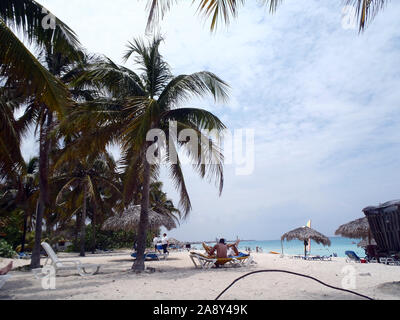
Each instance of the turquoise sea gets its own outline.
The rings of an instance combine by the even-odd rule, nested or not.
[[[313,241],[311,241],[311,255],[329,255],[336,253],[338,257],[346,257],[344,251],[351,250],[361,257],[365,257],[365,252],[363,248],[357,247],[357,243],[362,239],[351,239],[339,237],[330,237],[331,243],[331,247],[326,247],[317,244]],[[257,246],[263,249],[264,254],[270,251],[282,252],[281,244],[281,240],[268,240],[264,241],[244,241],[240,242],[239,247],[239,251],[244,251],[246,247],[250,247],[254,252]],[[284,254],[300,255],[304,254],[304,246],[303,241],[293,240],[288,242],[286,241],[283,242],[283,250]]]

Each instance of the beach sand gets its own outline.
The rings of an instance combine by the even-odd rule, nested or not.
[[[85,263],[103,264],[99,274],[91,276],[81,277],[73,271],[60,271],[57,277],[55,290],[43,290],[41,284],[41,280],[35,279],[31,272],[15,271],[17,267],[29,264],[29,260],[14,260],[14,270],[10,272],[12,276],[0,291],[0,299],[37,299],[41,300],[52,299],[75,300],[100,299],[167,300],[213,300],[229,285],[237,278],[251,271],[267,269],[281,269],[306,274],[333,286],[341,287],[346,271],[354,271],[356,288],[352,290],[376,299],[400,299],[400,266],[391,266],[379,264],[364,264],[346,263],[345,258],[335,258],[331,261],[303,261],[266,253],[251,253],[257,264],[244,268],[234,268],[230,267],[206,270],[195,269],[188,252],[171,252],[168,260],[146,262],[147,267],[155,268],[155,272],[137,274],[130,270],[133,262],[129,250],[119,250],[110,254],[90,255],[81,259],[75,254],[58,254],[61,259],[78,259]],[[309,300],[348,299],[362,299],[362,298],[326,287],[312,280],[282,273],[260,273],[248,277],[239,281],[221,297],[221,300],[305,299]],[[11,259],[0,259],[0,267],[6,265]],[[347,270],[349,266],[355,268]]]

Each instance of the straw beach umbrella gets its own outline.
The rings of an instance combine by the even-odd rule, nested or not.
[[[364,218],[360,218],[350,222],[342,225],[335,231],[335,235],[339,235],[347,238],[358,239],[368,239],[369,244],[371,244],[372,237],[368,220],[365,216]]]
[[[360,218],[342,225],[335,231],[335,235],[339,235],[347,238],[360,239],[358,238],[366,239],[370,233],[370,229],[369,225],[368,220],[365,216],[364,218]]]
[[[117,214],[113,216],[106,220],[103,226],[103,230],[111,230],[116,231],[121,230],[128,231],[138,227],[140,220],[141,205],[130,205],[127,209],[125,209],[121,215]],[[158,213],[153,210],[149,209],[148,215],[149,223],[149,228],[155,229],[164,226],[168,230],[176,228],[176,224],[172,217],[167,215]]]
[[[331,242],[329,238],[315,230],[309,227],[302,227],[295,229],[284,234],[281,238],[282,250],[282,255],[283,253],[283,241],[285,240],[290,241],[296,239],[302,241],[309,241],[309,239],[315,240],[314,241],[318,244],[322,244],[325,246],[330,246]],[[305,245],[305,258],[307,253],[306,244]]]

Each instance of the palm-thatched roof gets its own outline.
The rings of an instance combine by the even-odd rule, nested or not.
[[[315,230],[311,228],[307,227],[302,227],[295,229],[284,234],[281,238],[282,242],[284,240],[290,241],[296,239],[302,241],[310,239],[314,240],[317,244],[322,244],[325,246],[330,246],[331,242],[329,238]]]
[[[124,210],[122,214],[117,214],[113,216],[106,220],[103,226],[103,230],[111,230],[115,231],[122,230],[128,231],[134,229],[138,227],[140,220],[141,205],[131,205],[126,209]],[[172,217],[167,215],[161,214],[149,209],[148,213],[149,223],[149,227],[154,228],[158,228],[163,226],[168,230],[176,228],[176,224]]]
[[[342,225],[335,231],[335,235],[339,235],[347,238],[360,239],[360,238],[364,239],[368,238],[370,230],[370,226],[369,225],[368,220],[365,216],[364,218],[360,218],[350,222]]]

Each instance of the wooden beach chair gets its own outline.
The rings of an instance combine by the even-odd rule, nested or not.
[[[5,282],[11,278],[11,275],[0,275],[0,289],[4,286]]]
[[[235,257],[221,258],[217,258],[217,261],[214,263],[217,265],[223,265],[228,264],[238,266],[246,266],[250,265],[253,261],[253,258],[249,255],[251,254],[246,254],[240,253],[240,255]],[[207,245],[207,244],[203,242],[202,245],[208,256],[209,259],[212,248]]]
[[[219,266],[226,265],[226,264],[238,267],[243,267],[248,266],[254,261],[250,255],[246,255],[242,254],[242,255],[236,257],[222,258],[218,258],[211,256],[211,257],[200,253],[194,252],[190,252],[190,257],[192,261],[196,268],[209,269],[214,265]]]
[[[90,275],[96,275],[99,271],[101,266],[96,264],[83,264],[78,260],[60,260],[54,251],[48,243],[44,242],[41,244],[47,254],[47,258],[45,262],[44,266],[49,265],[55,268],[56,275],[58,270],[74,270],[76,269],[79,275],[83,276]],[[39,278],[42,273],[42,268],[32,270],[36,278]],[[92,270],[91,272],[87,272],[86,269]]]

